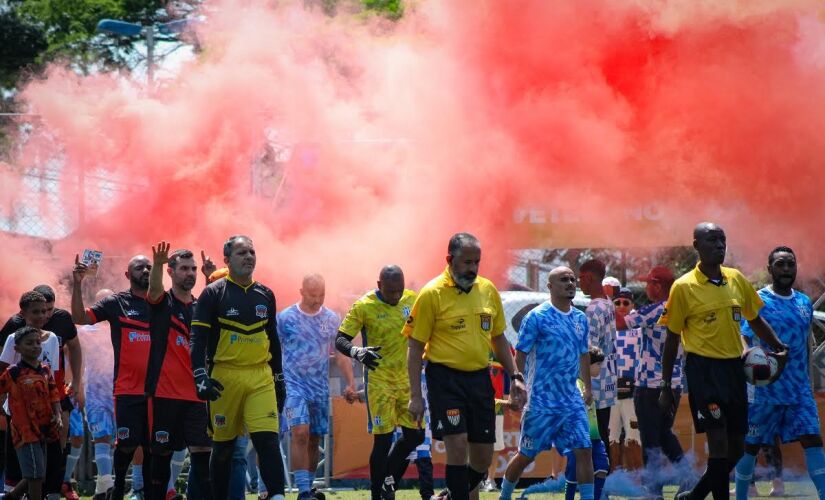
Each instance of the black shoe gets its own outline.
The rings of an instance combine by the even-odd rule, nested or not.
[[[316,500],[325,500],[325,494],[321,491],[314,487],[310,490],[312,494]]]
[[[395,500],[395,485],[394,480],[392,476],[387,476],[382,486],[381,491],[381,500]]]
[[[674,500],[686,500],[689,498],[691,494],[691,490],[686,490],[688,491],[683,491],[676,494],[674,498]]]

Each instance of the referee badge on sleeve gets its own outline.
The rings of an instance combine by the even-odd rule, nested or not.
[[[734,321],[739,322],[742,320],[741,309],[741,307],[732,307],[732,311],[733,319]]]
[[[492,316],[488,314],[481,314],[480,317],[480,323],[481,329],[485,331],[489,331],[491,329],[492,321]]]

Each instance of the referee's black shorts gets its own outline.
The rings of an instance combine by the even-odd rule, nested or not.
[[[469,443],[495,443],[495,395],[488,369],[468,372],[453,369],[440,364],[429,362],[426,368],[426,377],[431,431],[435,439],[443,440],[443,436],[467,433]]]
[[[747,387],[742,358],[720,359],[711,358],[687,352],[685,363],[685,373],[687,380],[688,396],[696,433],[703,433],[708,429],[726,429],[729,433],[747,434],[748,414]]]

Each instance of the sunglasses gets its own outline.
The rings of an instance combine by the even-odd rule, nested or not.
[[[632,302],[630,300],[626,299],[617,299],[613,301],[614,305],[618,306],[622,306],[626,307],[631,306]]]

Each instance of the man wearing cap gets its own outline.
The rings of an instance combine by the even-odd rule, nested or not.
[[[673,273],[665,266],[655,266],[639,280],[646,282],[645,292],[651,303],[624,315],[617,315],[617,321],[629,329],[638,329],[640,333],[640,348],[636,374],[633,401],[638,424],[643,452],[642,457],[646,467],[661,457],[665,457],[671,462],[675,463],[683,459],[683,451],[679,442],[672,430],[675,414],[665,413],[659,408],[658,399],[662,378],[662,354],[667,331],[666,327],[657,325],[674,279]],[[677,361],[674,365],[672,382],[675,404],[677,408],[682,393],[681,370],[684,356],[680,347]],[[653,484],[654,478],[645,483],[650,484],[655,495],[661,495],[662,484]]]
[[[633,402],[633,394],[640,343],[638,328],[628,328],[622,320],[628,314],[634,310],[635,305],[631,290],[622,286],[613,299],[616,314],[617,334],[616,340],[617,396],[616,404],[611,411],[609,430],[609,455],[611,464],[615,468],[623,467],[628,470],[636,470],[642,467],[641,447],[638,424]],[[624,431],[624,439],[622,442],[622,431]]]
[[[604,295],[610,299],[613,299],[618,293],[621,287],[621,282],[616,278],[611,276],[607,276],[602,280],[602,284]]]

